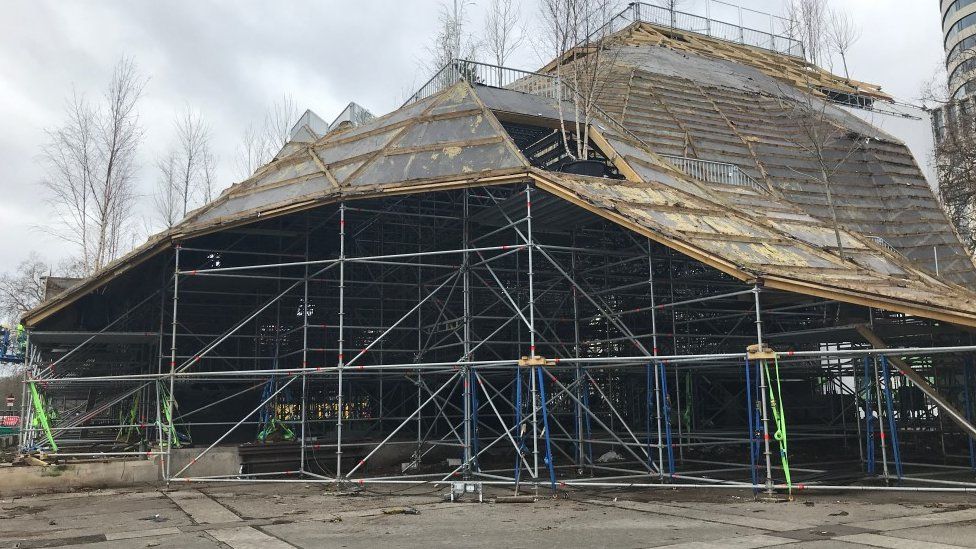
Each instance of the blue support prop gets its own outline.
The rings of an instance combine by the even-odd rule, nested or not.
[[[265,383],[260,398],[261,402],[268,400],[275,391],[275,377],[270,377]],[[261,409],[258,415],[258,419],[259,431],[271,418],[271,417],[268,405],[264,405]]]
[[[759,487],[758,482],[756,464],[756,450],[758,446],[758,442],[756,439],[756,431],[753,417],[755,408],[752,397],[752,385],[750,373],[750,364],[747,357],[745,360],[745,389],[747,408],[746,413],[749,432],[749,446],[750,468],[751,478],[754,492],[758,492]]]
[[[900,481],[903,476],[903,469],[900,457],[899,441],[896,418],[894,414],[893,403],[893,396],[891,388],[892,382],[888,361],[885,356],[880,356],[884,380],[884,391],[889,428],[893,459],[895,463],[897,477]]]
[[[965,409],[965,414],[967,421],[972,422],[972,397],[971,393],[973,385],[973,366],[971,357],[967,357],[964,364],[964,374],[963,393]],[[976,445],[972,436],[968,436],[968,445],[970,465],[973,470],[976,470]]]
[[[546,401],[545,383],[542,368],[536,367],[537,377],[539,387],[539,397],[541,405],[541,410],[545,440],[545,446],[546,450],[545,457],[545,461],[548,469],[553,492],[556,492],[556,479],[553,460],[551,444],[551,436],[548,417],[548,407]]]
[[[871,357],[864,357],[863,364],[863,383],[865,410],[866,462],[867,460],[866,469],[868,474],[875,475],[875,468],[876,464],[875,459],[874,426],[872,407],[873,396],[872,385],[869,375]]]
[[[665,427],[665,432],[669,471],[669,475],[673,477],[675,470],[674,456],[672,440],[672,434],[670,418],[670,405],[665,364],[663,361],[659,363],[662,400],[663,419]]]

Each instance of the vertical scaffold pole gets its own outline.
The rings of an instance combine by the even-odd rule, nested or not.
[[[888,418],[892,454],[895,465],[896,475],[900,481],[903,476],[903,470],[900,455],[899,441],[897,427],[897,419],[894,413],[894,409],[892,389],[892,379],[887,358],[883,354],[880,358],[885,384],[885,389],[884,393],[886,405],[886,411]]]
[[[532,201],[531,184],[527,184],[525,189],[526,203],[526,229],[527,251],[527,274],[529,301],[529,336],[530,340],[529,357],[536,357],[535,305],[534,296],[533,249],[534,248],[531,207]],[[533,477],[538,478],[539,471],[538,454],[538,439],[539,435],[538,428],[538,389],[534,365],[530,372],[532,411],[531,421],[533,433]]]
[[[416,417],[416,448],[413,462],[415,466],[419,467],[422,454],[421,449],[423,441],[423,413],[418,413]],[[424,347],[423,340],[422,308],[417,308],[417,349],[414,360],[419,364]],[[418,366],[415,372],[416,398],[416,403],[419,408],[423,401],[422,392],[422,369]],[[417,271],[417,303],[422,301],[422,265],[418,260]],[[421,253],[423,249],[423,227],[417,227],[417,254]],[[421,200],[417,200],[418,215],[423,213],[423,205]]]
[[[521,367],[516,366],[515,371],[516,375],[514,387],[514,403],[515,413],[513,422],[516,428],[517,446],[517,450],[515,458],[514,475],[515,495],[518,495],[522,466],[522,456],[524,449],[524,425],[522,425],[522,376]]]
[[[160,459],[160,475],[165,477],[165,462],[167,461],[163,452],[163,426],[162,424],[163,418],[160,385],[164,366],[164,347],[165,311],[166,307],[165,298],[165,291],[166,281],[164,277],[161,283],[159,310],[159,334],[156,352],[157,356],[157,374],[159,377],[152,382],[155,390],[156,425],[157,429],[157,442]]]
[[[29,428],[31,421],[29,417],[29,392],[28,387],[31,377],[31,373],[33,366],[33,360],[31,348],[25,349],[24,366],[21,378],[21,388],[20,413],[21,423],[18,432],[18,443],[21,452],[27,452],[31,444],[30,442],[31,434]]]
[[[753,399],[750,370],[751,368],[749,359],[745,358],[745,384],[746,406],[747,423],[749,431],[749,451],[751,479],[754,493],[757,493],[759,488],[757,475],[756,462],[756,450],[758,446],[756,439],[756,429],[753,421],[753,417],[755,412],[755,407],[753,403]]]
[[[874,396],[878,412],[878,430],[880,441],[882,457],[883,475],[887,483],[889,476],[887,451],[887,440],[882,412],[881,380],[878,365],[877,357],[873,358],[873,381],[875,392]]]
[[[463,307],[463,361],[468,363],[471,359],[470,298],[469,247],[470,234],[469,211],[469,189],[463,189],[462,224],[462,247],[464,251],[462,255]],[[472,398],[473,392],[470,365],[464,365],[462,374],[463,380],[464,443],[463,460],[463,478],[467,480],[471,478],[472,458]]]
[[[543,427],[545,439],[545,461],[549,474],[551,486],[554,496],[556,491],[556,479],[553,460],[548,414],[548,406],[546,402],[545,381],[543,374],[543,369],[536,367],[535,369],[538,379],[538,385],[540,396],[541,411],[543,422]]]
[[[652,348],[652,355],[656,357],[659,353],[656,314],[656,298],[654,288],[654,279],[652,249],[651,239],[647,239],[648,253],[648,280],[651,314]],[[656,418],[657,435],[658,467],[659,478],[663,480],[664,470],[663,463],[662,428],[661,412],[662,408],[660,380],[655,372],[653,376],[654,386],[654,403]],[[650,391],[650,383],[653,371],[656,367],[656,363],[646,365],[648,385],[647,390]],[[648,421],[648,457],[651,462],[650,421]],[[650,409],[650,397],[647,404]],[[648,409],[648,420],[651,412]]]
[[[973,362],[972,357],[967,357],[964,362],[964,376],[963,391],[965,410],[965,416],[968,422],[972,422],[972,407],[973,403],[972,396],[972,392],[974,379],[973,372]],[[970,465],[971,469],[976,470],[976,445],[972,436],[967,434],[967,439]]]
[[[308,217],[306,213],[305,220],[305,258],[302,309],[303,322],[302,343],[302,369],[301,404],[300,465],[299,470],[303,475],[306,471],[306,441],[307,433],[306,429],[307,413],[307,374],[304,370],[308,369],[308,320],[310,307],[308,302],[309,298],[309,252],[310,230]]]
[[[342,443],[343,391],[344,349],[344,317],[345,257],[346,211],[345,203],[343,201],[340,205],[340,218],[339,222],[340,234],[339,265],[339,288],[338,337],[337,348],[338,352],[337,361],[337,380],[338,384],[336,418],[337,433],[336,454],[336,479],[338,483],[341,477]]]
[[[167,433],[167,447],[165,455],[165,471],[164,480],[169,483],[171,470],[171,451],[173,444],[174,427],[173,422],[174,415],[173,408],[177,345],[177,330],[180,257],[181,246],[177,244],[174,250],[174,267],[171,334],[169,390],[167,401],[167,418],[169,422]]]
[[[683,465],[684,455],[684,438],[683,431],[684,415],[681,397],[681,383],[678,369],[675,369],[674,374],[674,385],[676,389],[675,393],[676,397],[676,407],[678,411],[677,417],[678,437],[678,463]]]
[[[582,409],[583,392],[588,390],[587,386],[582,382],[582,364],[578,361],[575,366],[575,389],[578,399],[574,406],[576,435],[576,458],[579,471],[581,472],[585,462],[584,444],[587,444],[588,437],[584,438],[583,423],[585,414]],[[577,287],[571,285],[571,293],[573,312],[574,346],[574,356],[577,360],[581,357],[580,348],[580,329]],[[576,266],[577,236],[575,229],[572,233],[571,270],[572,279],[576,280],[577,276]]]
[[[770,496],[773,492],[773,485],[769,426],[769,416],[767,400],[766,385],[767,381],[764,370],[760,366],[758,378],[760,394],[761,414],[766,475],[766,493]],[[763,340],[760,299],[760,287],[756,284],[753,289],[755,306],[755,320],[757,335],[757,342],[762,350]]]
[[[869,372],[872,358],[866,356],[863,360],[863,373],[862,390],[864,391],[865,427],[865,445],[866,473],[870,475],[875,474],[876,464],[875,457],[874,426],[872,405],[873,397],[873,391],[869,376]]]
[[[665,444],[667,448],[668,466],[668,473],[672,478],[675,472],[670,415],[670,406],[669,401],[666,371],[666,365],[664,361],[659,361],[660,382],[660,386],[662,390],[662,398],[661,402],[662,406],[663,421],[665,430]]]
[[[863,471],[865,457],[864,448],[864,443],[862,430],[862,425],[860,417],[860,391],[858,384],[857,365],[855,359],[850,360],[851,367],[853,390],[855,421],[857,432],[857,439],[859,455],[859,461]],[[843,378],[841,378],[841,384],[843,384]]]

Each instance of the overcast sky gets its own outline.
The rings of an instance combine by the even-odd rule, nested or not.
[[[200,111],[212,130],[212,142],[220,164],[221,188],[236,178],[235,151],[245,126],[263,117],[268,105],[287,93],[301,109],[310,108],[329,121],[352,99],[380,115],[393,109],[427,78],[419,68],[436,24],[439,3],[434,0],[281,1],[123,0],[79,1],[5,0],[0,45],[0,259],[0,271],[13,267],[33,249],[52,263],[74,250],[40,229],[51,223],[39,183],[43,173],[38,156],[47,130],[61,124],[65,100],[74,89],[91,97],[99,95],[109,81],[113,67],[124,56],[131,56],[150,80],[138,111],[146,134],[140,155],[139,189],[143,203],[148,205],[156,177],[153,162],[173,140],[173,117],[187,105]],[[849,10],[864,32],[849,59],[853,78],[878,84],[901,100],[912,101],[943,57],[938,2],[931,0],[833,0],[834,6]],[[528,69],[538,68],[540,58],[528,44],[510,65]],[[739,0],[740,5],[781,14],[783,0]],[[476,0],[470,12],[469,29],[480,33],[483,10],[490,0]],[[522,8],[528,20],[536,16],[536,0],[524,0]],[[686,11],[702,12],[704,0],[685,0]],[[734,9],[715,7],[712,15],[735,19]],[[748,26],[765,27],[758,16],[747,14]]]

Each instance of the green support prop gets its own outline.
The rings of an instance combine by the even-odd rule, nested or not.
[[[58,448],[51,431],[43,399],[37,390],[35,382],[30,382],[29,385],[33,404],[35,411],[35,415],[44,431],[52,451],[57,452]]]
[[[768,388],[770,399],[770,405],[776,427],[773,438],[777,441],[780,451],[781,462],[788,490],[791,496],[792,492],[791,472],[789,468],[787,431],[785,415],[782,399],[781,382],[778,363],[778,357],[774,361],[775,383],[775,392],[768,364],[768,360],[763,360],[763,364],[768,382]]]
[[[282,433],[282,438],[287,441],[293,440],[295,436],[292,430],[289,428],[276,417],[272,417],[267,423],[263,429],[258,433],[257,437],[259,441],[263,442],[276,431],[280,430]]]
[[[121,427],[116,440],[120,442],[127,442],[132,434],[139,436],[139,428],[135,426],[138,414],[139,394],[137,393],[133,399],[132,404],[128,412],[120,411],[119,416],[119,423],[127,426]]]
[[[179,438],[172,419],[172,409],[173,401],[164,385],[160,384],[161,392],[166,401],[166,405],[162,407],[166,422],[165,431],[167,431],[172,441],[172,446],[175,448],[180,448],[181,446]],[[160,446],[162,446],[163,441],[160,441]]]

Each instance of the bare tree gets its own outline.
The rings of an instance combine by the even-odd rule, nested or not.
[[[789,37],[799,41],[803,45],[807,60],[817,66],[830,61],[829,45],[826,38],[828,26],[829,9],[827,5],[827,0],[788,0],[785,11],[789,26],[785,30]]]
[[[279,152],[289,140],[289,133],[292,126],[298,118],[299,114],[298,109],[293,99],[290,95],[283,95],[279,100],[272,105],[266,117],[265,130],[266,139],[272,157]]]
[[[556,81],[556,92],[564,147],[570,158],[587,160],[589,152],[589,125],[597,108],[597,102],[606,84],[609,70],[615,63],[616,49],[608,47],[606,42],[612,31],[610,23],[616,13],[616,2],[609,0],[541,0],[541,18],[546,46],[556,59],[553,70]],[[563,102],[563,94],[569,95],[573,111],[573,128],[567,128]]]
[[[248,125],[243,132],[237,155],[238,175],[241,179],[246,179],[252,175],[258,168],[265,164],[270,160],[266,152],[269,148],[265,139],[263,128],[260,126]]]
[[[173,227],[181,218],[180,214],[181,206],[181,192],[178,172],[180,168],[178,167],[179,161],[175,152],[171,149],[166,155],[156,161],[156,165],[159,172],[153,201],[155,215],[159,222],[167,228]]]
[[[155,218],[168,228],[187,215],[190,210],[211,200],[213,193],[213,170],[215,161],[210,149],[210,130],[200,114],[186,106],[174,120],[175,141],[168,151],[157,160],[158,177],[153,202]]]
[[[685,4],[687,0],[659,0],[655,3],[669,11],[670,19],[670,24],[672,28],[676,26],[677,20],[677,14],[678,8]]]
[[[283,95],[281,99],[269,107],[260,123],[249,125],[245,130],[238,148],[238,166],[239,176],[244,179],[250,177],[257,169],[271,161],[288,141],[291,127],[298,118],[298,111],[293,99],[288,95]]]
[[[829,213],[839,255],[843,259],[845,255],[839,219],[833,193],[837,174],[854,155],[864,150],[870,143],[870,137],[863,136],[849,130],[832,118],[830,100],[824,95],[815,95],[813,91],[801,92],[780,88],[778,100],[788,120],[792,133],[787,135],[787,140],[804,153],[810,163],[805,165],[789,166],[789,170],[801,178],[812,180],[821,186]]]
[[[970,251],[976,249],[976,136],[976,120],[971,102],[962,101],[958,103],[952,103],[938,114],[941,118],[935,152],[936,170],[938,177],[939,195],[947,214]]]
[[[826,29],[826,38],[829,49],[838,54],[841,58],[845,74],[845,78],[849,79],[850,77],[847,59],[847,54],[860,37],[861,31],[847,12],[831,9]]]
[[[20,262],[12,271],[0,274],[0,321],[6,322],[11,325],[19,321],[23,314],[37,306],[45,298],[45,277],[52,276],[79,278],[85,275],[81,262],[75,258],[69,257],[61,259],[54,268],[42,259],[36,251],[31,251],[26,259]]]
[[[202,204],[209,204],[216,196],[217,181],[215,172],[216,168],[217,157],[209,151],[202,158],[200,191],[202,195]]]
[[[93,104],[77,93],[73,94],[66,107],[66,122],[59,128],[48,131],[48,143],[43,146],[42,155],[48,173],[42,183],[50,193],[49,201],[62,226],[53,232],[78,246],[85,272],[94,272],[119,255],[126,244],[125,238],[132,216],[136,154],[143,135],[136,108],[146,84],[132,59],[124,59],[116,65],[111,82],[101,102]]]
[[[970,99],[955,100],[944,64],[939,63],[932,77],[923,84],[919,99],[926,108],[932,110],[933,127],[935,135],[935,148],[931,159],[936,171],[939,197],[944,210],[970,252],[976,251],[976,136],[976,107]]]
[[[520,5],[513,0],[491,0],[486,16],[483,42],[485,49],[494,63],[500,67],[504,66],[509,57],[525,42],[525,32],[521,20]]]
[[[439,79],[438,85],[442,88],[454,84],[456,73],[452,71],[440,72],[447,65],[459,59],[476,60],[478,55],[478,45],[466,29],[467,21],[467,8],[474,3],[470,0],[452,0],[450,4],[441,3],[439,9],[437,31],[427,48],[427,56],[421,64],[423,71],[431,75],[432,79]],[[471,67],[463,64],[456,64],[455,69],[461,72],[464,77],[473,79],[473,75],[467,73]]]
[[[44,278],[49,272],[49,267],[36,252],[31,252],[27,259],[20,262],[12,272],[0,274],[0,319],[12,325],[20,320],[23,314],[30,310],[40,303],[44,296]]]
[[[188,106],[178,117],[176,121],[177,149],[176,153],[177,161],[175,165],[182,216],[185,216],[195,202],[197,196],[203,200],[204,174],[204,165],[210,155],[209,144],[209,129],[198,112],[194,112]]]

